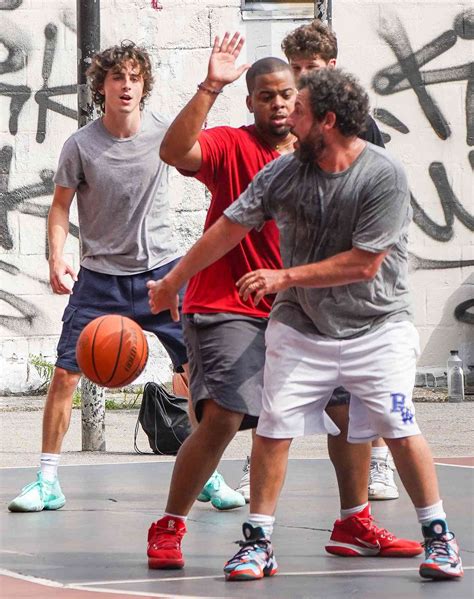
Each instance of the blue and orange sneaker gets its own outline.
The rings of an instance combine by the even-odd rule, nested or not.
[[[464,574],[458,546],[453,533],[449,531],[446,522],[440,519],[432,521],[429,526],[422,526],[422,530],[424,537],[425,560],[420,566],[420,574],[423,578],[440,579],[452,579],[461,578]]]
[[[255,580],[260,579],[266,576],[272,576],[277,573],[278,567],[270,540],[266,538],[262,527],[254,527],[248,523],[243,523],[243,533],[246,540],[237,542],[241,548],[224,566],[224,572],[226,580],[230,581],[249,580]]]

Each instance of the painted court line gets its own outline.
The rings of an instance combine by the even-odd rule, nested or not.
[[[93,593],[98,593],[112,595],[117,595],[130,597],[155,597],[161,599],[170,599],[170,595],[166,594],[150,592],[130,591],[104,589],[96,588],[86,588],[81,584],[64,584],[54,581],[16,573],[8,570],[0,569],[0,576],[3,576],[42,586],[57,588],[65,590],[79,591]],[[178,599],[202,599],[202,597],[186,595],[180,595]]]
[[[61,469],[71,467],[79,467],[83,466],[92,467],[102,467],[118,465],[126,465],[152,463],[170,463],[174,462],[175,458],[170,456],[168,459],[156,459],[147,461],[139,460],[135,461],[109,462],[101,464],[87,464],[83,463],[71,464],[61,464]],[[439,460],[444,460],[448,458],[438,457],[434,459],[435,464],[439,466],[443,466],[463,468],[474,468],[474,465],[462,464],[456,464],[446,463]],[[297,457],[293,458],[290,458],[290,461],[297,461],[301,460],[310,461],[319,461],[324,460],[328,461],[329,457]],[[34,466],[0,466],[0,470],[6,470],[13,469],[17,470],[24,469],[33,469],[37,470],[38,468]],[[468,459],[473,460],[474,456],[457,456],[447,459]],[[225,458],[220,461],[241,461],[246,458]]]
[[[407,568],[372,568],[364,569],[342,570],[309,571],[293,572],[278,572],[277,577],[300,576],[320,576],[343,575],[366,574],[372,574],[396,572],[407,572],[411,571],[418,572],[419,567],[411,567]],[[122,580],[96,581],[83,583],[77,582],[70,584],[78,587],[97,586],[120,584],[132,584],[151,582],[173,582],[186,581],[209,580],[221,579],[224,575],[220,573],[215,575],[180,577],[154,578],[134,579]],[[464,566],[464,571],[470,570],[474,570],[474,566]]]

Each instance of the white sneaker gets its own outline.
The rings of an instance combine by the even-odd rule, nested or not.
[[[368,492],[368,496],[369,500],[384,500],[397,499],[399,496],[399,492],[396,484],[394,480],[394,468],[391,464],[391,458],[388,454],[387,458],[383,459],[372,458],[370,465]]]
[[[246,503],[250,503],[250,458],[247,456],[246,462],[243,468],[244,473],[236,490],[239,493],[244,497]]]

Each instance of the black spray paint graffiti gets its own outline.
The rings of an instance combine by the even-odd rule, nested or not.
[[[9,314],[7,315],[0,314],[0,326],[5,327],[19,335],[26,334],[31,327],[34,321],[39,315],[39,310],[34,304],[9,292],[2,289],[0,292],[0,300],[12,307],[16,311],[16,315]],[[19,276],[24,274],[19,268],[0,259],[0,270],[12,276]],[[49,284],[37,277],[28,275],[28,278],[40,283],[45,287],[49,289]]]
[[[8,223],[9,212],[16,211],[41,218],[46,225],[49,208],[45,205],[38,204],[29,200],[44,196],[50,196],[53,192],[54,187],[53,178],[53,171],[44,168],[39,174],[40,182],[9,190],[10,170],[13,152],[12,146],[4,146],[0,151],[0,246],[6,250],[13,249],[13,240]],[[41,312],[31,303],[1,288],[0,293],[0,300],[12,307],[18,312],[19,316],[4,315],[0,314],[0,326],[4,326],[18,334],[27,334],[33,321]],[[0,270],[15,276],[22,274],[16,266],[0,260]],[[69,234],[78,239],[79,231],[77,225],[69,223]],[[44,233],[46,253],[45,258],[48,258],[48,250],[46,226],[44,226]],[[49,288],[48,282],[26,275],[40,282]]]
[[[43,86],[34,95],[34,99],[38,105],[38,115],[36,135],[36,142],[41,143],[45,140],[48,109],[52,111],[77,121],[77,111],[51,99],[52,97],[76,94],[77,90],[77,85],[66,85],[49,87],[48,82],[51,74],[56,51],[57,33],[57,26],[50,22],[45,28],[44,32],[45,42],[42,69]],[[16,135],[18,131],[18,120],[23,107],[32,95],[31,88],[23,85],[19,86],[0,83],[0,96],[6,96],[11,98],[10,109],[9,130],[12,135]],[[23,68],[27,64],[28,54],[18,50],[18,46],[13,43],[12,36],[0,31],[0,42],[7,48],[9,53],[7,58],[0,66],[0,73],[9,73]]]
[[[474,145],[474,63],[463,64],[441,69],[421,70],[427,64],[450,50],[460,40],[474,40],[474,10],[468,10],[460,13],[454,20],[453,28],[446,31],[415,52],[404,27],[397,15],[391,14],[383,19],[379,34],[391,49],[398,61],[378,71],[373,78],[373,89],[380,95],[391,95],[410,89],[414,92],[421,110],[437,136],[443,141],[452,135],[449,123],[429,89],[431,85],[460,81],[467,81],[465,107],[466,117],[466,142],[468,146]],[[429,166],[429,174],[438,195],[446,224],[438,224],[425,212],[412,194],[411,199],[414,223],[428,236],[438,242],[448,242],[453,238],[455,217],[470,231],[474,231],[474,216],[467,211],[455,194],[449,181],[445,166],[440,162],[432,162]],[[474,265],[474,260],[430,260],[411,254],[411,266],[415,269],[425,269],[458,268]],[[387,110],[378,108],[375,113],[376,118],[385,125],[403,134],[409,134],[410,128],[397,117]],[[472,302],[468,305],[464,302],[455,309],[455,316],[459,321],[474,323],[474,317],[467,310],[472,307]],[[467,154],[472,168],[474,164],[474,150]],[[390,141],[390,136],[385,135],[385,140]]]
[[[459,81],[467,81],[466,100],[466,136],[468,145],[474,145],[474,64],[455,65],[448,68],[421,72],[420,68],[445,53],[453,47],[459,38],[469,40],[474,39],[474,10],[461,12],[456,18],[452,29],[445,32],[433,40],[418,51],[414,52],[404,26],[395,14],[383,19],[379,35],[390,47],[394,53],[398,62],[377,72],[373,79],[373,88],[379,95],[390,95],[411,88],[416,95],[421,109],[437,135],[444,140],[451,136],[451,130],[445,117],[427,88],[431,85]],[[387,117],[398,119],[386,111],[382,111],[376,116],[387,125],[392,126],[390,122],[385,121]]]
[[[21,6],[23,0],[0,0],[0,10],[14,10],[20,6]]]
[[[52,195],[54,189],[53,176],[54,172],[46,168],[39,173],[40,182],[20,187],[13,190],[9,190],[9,184],[10,170],[13,152],[11,146],[6,146],[0,149],[0,246],[7,250],[13,249],[13,241],[8,224],[8,216],[9,212],[16,210],[22,213],[40,217],[46,219],[48,215],[49,208],[46,206],[27,201],[39,197]],[[69,234],[79,239],[79,231],[77,226],[70,222],[69,227]],[[46,257],[48,257],[48,250],[46,245]]]
[[[77,111],[61,104],[52,98],[60,96],[76,94],[76,84],[50,87],[49,82],[55,58],[58,29],[55,24],[49,23],[44,30],[44,49],[41,73],[43,84],[34,94],[32,89],[25,85],[13,85],[0,82],[0,96],[10,98],[9,113],[9,131],[14,136],[18,133],[19,121],[24,106],[32,96],[38,107],[38,114],[36,132],[36,141],[43,144],[47,133],[48,110],[77,121]],[[14,211],[39,217],[45,225],[49,207],[33,200],[40,197],[51,196],[54,190],[53,171],[46,168],[39,172],[39,181],[10,190],[10,174],[13,155],[13,148],[8,144],[0,149],[0,247],[10,251],[14,245],[14,239],[9,227],[9,215]],[[29,39],[16,24],[2,16],[0,28],[0,43],[7,52],[6,57],[0,64],[0,75],[20,71],[25,68],[32,53],[32,46]],[[27,334],[34,319],[40,315],[41,311],[38,307],[8,291],[3,288],[0,292],[0,303],[5,303],[16,310],[18,316],[0,314],[0,326],[4,326],[18,334]],[[0,260],[0,270],[14,276],[22,275],[37,280],[49,289],[49,281],[41,281],[22,272],[16,266]],[[0,0],[0,10],[14,10],[22,4],[22,0]],[[75,30],[74,20],[66,10],[59,17],[68,29]],[[75,239],[79,237],[78,227],[70,222],[69,232]],[[46,253],[48,258],[48,250],[46,226],[44,226],[44,234]]]

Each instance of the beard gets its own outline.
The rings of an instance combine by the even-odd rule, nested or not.
[[[321,156],[326,148],[326,142],[325,142],[322,134],[314,130],[311,130],[307,137],[303,140],[298,140],[298,147],[295,152],[295,155],[298,160],[303,163],[315,163]]]

